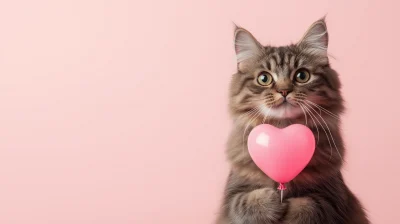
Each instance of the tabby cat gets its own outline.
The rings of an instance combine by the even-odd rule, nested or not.
[[[276,223],[311,224],[365,224],[370,223],[359,201],[344,182],[341,170],[345,148],[340,132],[340,115],[344,110],[343,101],[340,90],[341,85],[337,74],[330,66],[327,52],[328,42],[328,33],[324,17],[313,24],[298,43],[279,47],[261,45],[250,32],[237,26],[234,34],[237,59],[237,73],[233,75],[230,88],[230,110],[234,123],[227,145],[227,156],[231,167],[217,224],[272,224]],[[252,128],[262,123],[266,123],[282,128],[295,123],[307,125],[314,133],[316,140],[316,149],[313,157],[307,167],[292,181],[288,183],[281,203],[277,184],[266,175],[252,162],[247,149],[247,137]]]

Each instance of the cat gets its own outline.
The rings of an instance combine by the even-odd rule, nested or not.
[[[344,110],[340,81],[337,73],[330,66],[328,56],[328,33],[324,17],[311,25],[298,43],[279,47],[261,45],[250,32],[241,27],[235,26],[235,48],[237,59],[237,73],[233,75],[230,88],[229,110],[234,122],[228,141],[226,153],[231,166],[231,170],[227,182],[217,224],[269,224],[280,223],[303,224],[366,224],[370,223],[364,209],[359,201],[344,182],[341,170],[345,148],[340,132],[340,116]],[[278,185],[260,170],[253,162],[247,150],[247,137],[252,128],[262,123],[266,123],[281,128],[297,123],[307,125],[313,132],[316,139],[316,148],[312,160],[297,177],[286,185],[282,203],[277,189]]]

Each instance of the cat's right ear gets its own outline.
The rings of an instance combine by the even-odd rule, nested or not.
[[[304,51],[312,55],[316,55],[322,57],[326,57],[328,53],[327,54],[328,42],[328,34],[327,27],[325,21],[325,17],[324,17],[319,20],[313,23],[300,41],[297,45]]]
[[[235,47],[237,62],[237,66],[239,71],[244,71],[249,64],[253,60],[250,60],[259,57],[262,53],[263,46],[257,41],[251,33],[243,28],[239,27],[235,24],[235,30],[234,34],[235,42]]]

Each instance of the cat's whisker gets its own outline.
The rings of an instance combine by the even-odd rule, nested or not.
[[[253,121],[254,120],[261,114],[261,110],[260,112],[259,108],[256,108],[256,113],[251,117],[249,122],[247,124],[243,133],[243,140],[242,138],[243,144],[243,151],[245,151],[245,142],[248,142],[246,141],[245,141],[245,137],[247,130]]]
[[[324,123],[326,127],[327,128],[331,138],[336,149],[341,159],[343,160],[343,159],[338,149],[332,134],[331,133],[330,129],[326,122],[321,115],[318,114],[321,119]],[[310,108],[316,113],[317,113],[311,106]]]
[[[258,102],[263,102],[267,103],[271,101],[273,101],[273,99],[254,99],[256,100],[252,100],[248,102],[244,103],[242,103],[242,105],[255,106],[253,105],[260,103]]]
[[[265,122],[267,117],[269,116],[269,112],[271,111],[271,107],[269,107],[268,110],[267,114],[265,114],[263,119],[262,124],[266,123]]]
[[[325,128],[320,121],[316,115],[314,115],[314,113],[308,108],[306,104],[303,104],[304,108],[308,111],[310,115],[312,115],[319,124],[320,126],[323,130],[327,138],[331,151],[331,158],[332,156],[332,150],[333,148],[331,143],[330,138],[326,130],[325,129]]]
[[[274,101],[274,98],[262,98],[264,99],[260,99],[252,100],[252,102],[259,102],[262,101],[260,102],[264,101],[268,101],[266,102],[273,101]]]
[[[266,95],[268,96],[264,96],[259,98],[254,98],[257,99],[261,99],[270,98],[274,98],[274,96],[272,95]]]
[[[295,95],[294,93],[295,97],[300,97],[304,99],[308,96],[307,95],[303,93],[295,93]]]
[[[313,120],[314,124],[317,129],[317,144],[319,142],[319,138],[320,134],[319,133],[319,129],[317,123],[316,123],[314,118],[310,115],[311,119]],[[305,109],[308,114],[311,113],[307,111],[305,108],[304,111]],[[303,104],[301,105],[304,107],[305,107]]]
[[[256,111],[258,109],[256,108],[252,108],[252,109],[244,114],[243,113],[243,117],[245,115],[249,115],[247,114],[252,113]]]
[[[327,109],[311,101],[307,100],[305,101],[308,101],[304,103],[310,104],[314,106],[320,110],[321,112],[321,110],[325,112],[327,114],[337,119],[340,119],[339,115],[337,115],[333,113]]]
[[[254,104],[258,104],[260,102],[265,102],[267,103],[274,100],[274,97],[272,96],[267,96],[265,97],[257,98],[253,99],[250,101],[242,103],[242,105],[254,106]],[[253,107],[252,111],[254,109]]]
[[[245,117],[250,116],[251,116],[256,112],[257,108],[253,108],[245,113],[238,116],[238,120],[239,120]]]
[[[308,124],[307,119],[307,115],[304,109],[300,104],[299,102],[298,104],[302,110],[305,117],[305,123],[306,127]]]
[[[333,113],[321,106],[311,101],[307,100],[304,100],[307,102],[303,102],[309,105],[311,104],[312,105],[318,108],[318,109],[323,111],[334,118],[338,119],[341,118],[337,115]]]
[[[303,101],[304,104],[309,106],[310,107],[314,106],[312,105],[311,105],[305,101],[307,100],[305,98]],[[320,108],[316,108],[319,109],[319,115],[322,115],[322,112]]]
[[[316,127],[317,131],[317,143],[319,143],[320,135],[318,126],[315,121],[313,117],[310,115],[310,119],[311,118],[313,122],[315,127]],[[303,111],[304,111],[308,114],[309,114],[303,107],[304,107],[299,101],[298,103],[300,107],[302,107]]]

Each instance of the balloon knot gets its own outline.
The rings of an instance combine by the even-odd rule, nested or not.
[[[286,188],[284,184],[285,183],[279,183],[279,187],[276,189],[283,191],[281,190],[286,190]]]

